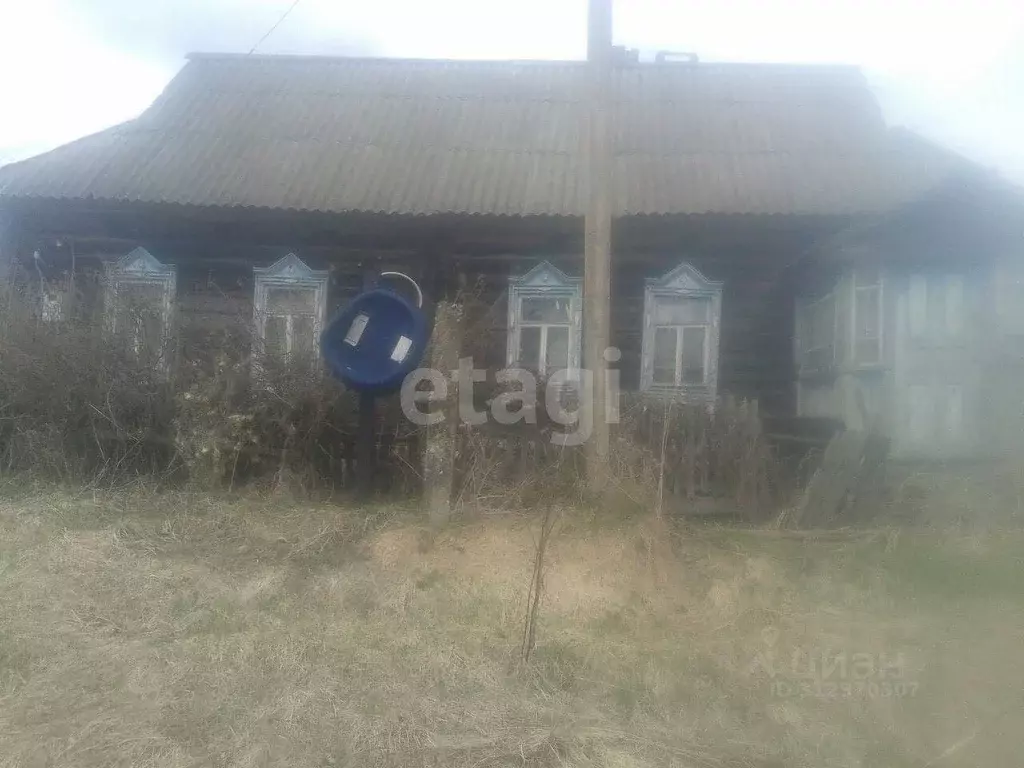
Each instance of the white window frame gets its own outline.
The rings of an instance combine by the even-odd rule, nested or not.
[[[885,290],[882,270],[878,268],[876,282],[861,284],[862,274],[860,270],[854,270],[852,281],[852,294],[850,306],[850,323],[848,351],[849,359],[855,368],[868,368],[880,365],[884,359],[885,332],[884,313]],[[858,331],[858,298],[862,292],[877,291],[878,296],[877,305],[877,357],[872,360],[859,360],[857,354],[857,344],[860,339]]]
[[[641,392],[679,395],[684,401],[699,402],[713,402],[717,396],[720,329],[723,283],[709,280],[691,264],[684,262],[660,278],[647,279],[645,286],[641,364]],[[655,324],[655,318],[659,299],[707,299],[709,305],[707,323]],[[683,332],[685,328],[699,327],[705,329],[704,354],[704,381],[700,383],[683,383],[682,376]],[[676,330],[676,371],[674,384],[654,383],[655,336],[657,328],[672,328]]]
[[[163,264],[144,248],[138,247],[116,261],[105,265],[106,272],[105,289],[105,312],[108,331],[113,335],[125,330],[118,327],[120,299],[125,286],[134,285],[156,286],[160,289],[161,345],[157,358],[157,367],[166,370],[169,364],[168,340],[170,335],[176,292],[176,266]],[[131,349],[137,355],[141,353],[141,339],[136,336],[131,341]]]
[[[907,293],[908,315],[908,334],[914,342],[933,343],[961,342],[966,334],[966,303],[967,281],[963,272],[918,272],[909,274]],[[942,292],[942,318],[935,317],[932,311],[937,290]]]
[[[545,260],[522,276],[509,278],[508,294],[507,343],[506,362],[509,367],[532,365],[532,361],[520,361],[519,354],[522,327],[541,327],[541,335],[536,374],[546,376],[547,331],[551,327],[568,327],[568,377],[574,379],[580,368],[581,347],[582,279],[569,276]],[[523,322],[522,301],[528,298],[563,298],[569,300],[569,319],[567,323],[545,323]]]
[[[855,269],[847,273],[828,291],[813,298],[798,298],[797,305],[795,344],[800,377],[811,377],[836,373],[843,370],[872,369],[882,365],[885,359],[886,339],[885,309],[886,289],[884,273],[879,269],[876,281],[864,282],[863,272]],[[877,307],[877,356],[872,359],[858,359],[857,350],[859,340],[858,313],[858,296],[869,291],[876,291],[878,296]],[[827,343],[815,342],[815,331],[830,330]],[[810,361],[813,354],[823,352],[814,366]]]
[[[266,318],[273,316],[287,317],[285,346],[286,355],[290,356],[295,343],[293,327],[295,313],[275,312],[273,307],[267,307],[270,290],[277,288],[308,290],[313,293],[313,343],[311,347],[314,351],[312,365],[319,366],[320,356],[316,352],[319,348],[319,339],[323,330],[326,312],[327,292],[329,274],[327,270],[312,270],[294,253],[290,253],[268,267],[254,267],[254,321],[253,372],[257,377],[263,374],[266,355]]]

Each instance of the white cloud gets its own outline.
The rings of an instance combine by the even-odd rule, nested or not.
[[[7,21],[0,31],[0,104],[5,104],[5,115],[0,124],[0,148],[18,148],[22,152],[51,147],[135,116],[148,105],[173,73],[173,69],[142,58],[128,55],[79,35],[49,0],[38,0],[7,8]]]

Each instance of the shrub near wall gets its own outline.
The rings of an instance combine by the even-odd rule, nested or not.
[[[249,365],[254,340],[247,324],[217,328],[194,324],[180,329],[166,341],[168,366],[164,369],[141,360],[104,329],[102,317],[82,304],[80,311],[66,310],[60,320],[44,320],[36,292],[19,288],[5,294],[0,305],[0,472],[25,472],[63,482],[115,483],[140,476],[205,488],[236,488],[246,484],[286,486],[308,491],[341,490],[355,484],[354,445],[356,418],[356,397],[315,369],[268,366],[264,377],[254,384]],[[418,432],[397,417],[398,403],[382,402],[376,429],[381,487],[407,492],[414,487]]]
[[[163,473],[172,464],[173,452],[168,428],[173,416],[173,398],[170,382],[155,368],[139,365],[124,346],[104,333],[100,318],[73,315],[67,308],[63,317],[44,322],[35,295],[15,288],[0,295],[0,471],[28,471],[61,481],[102,481],[135,474]]]

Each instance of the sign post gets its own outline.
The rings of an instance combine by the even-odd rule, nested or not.
[[[418,284],[404,273],[383,272],[381,278],[401,278],[411,284],[416,294],[416,305],[392,289],[378,286],[364,292],[347,305],[328,326],[321,338],[321,351],[331,373],[359,395],[359,405],[355,452],[359,479],[357,485],[359,493],[366,499],[375,491],[375,475],[377,451],[375,428],[375,397],[399,390],[407,374],[417,367],[425,352],[429,333],[423,310],[423,294]]]

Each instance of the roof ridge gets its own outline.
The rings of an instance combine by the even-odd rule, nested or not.
[[[377,64],[383,66],[405,64],[475,66],[551,66],[582,67],[588,63],[583,59],[499,59],[424,57],[354,56],[325,54],[290,54],[196,51],[185,54],[188,61],[250,61],[343,63],[360,64]],[[808,71],[862,71],[861,65],[847,63],[726,61],[702,60],[698,63],[680,62],[659,63],[655,62],[630,62],[621,69],[645,68],[680,69],[790,69]]]

